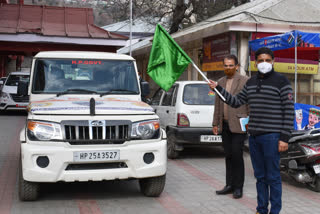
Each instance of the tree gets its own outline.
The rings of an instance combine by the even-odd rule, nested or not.
[[[133,19],[142,18],[152,24],[161,23],[169,29],[169,33],[173,33],[179,30],[209,18],[217,14],[234,6],[238,6],[245,3],[250,2],[250,0],[132,0],[133,4]],[[101,26],[129,19],[130,9],[130,0],[66,0],[62,1],[56,0],[46,0],[45,4],[64,6],[83,7],[92,7],[94,10],[95,20],[95,24]]]

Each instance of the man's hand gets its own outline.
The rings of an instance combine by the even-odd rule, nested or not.
[[[214,135],[218,135],[218,126],[213,126],[213,133]]]
[[[279,144],[278,142],[279,148],[279,152],[283,152],[288,150],[288,143],[287,143],[283,141],[279,140]]]
[[[210,79],[208,84],[211,89],[214,90],[214,88],[217,88],[215,87],[219,84],[218,83],[212,80],[211,81]]]

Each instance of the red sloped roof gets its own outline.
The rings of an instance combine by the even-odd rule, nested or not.
[[[0,4],[0,33],[10,33],[14,34],[23,33],[34,33],[46,36],[54,36],[77,37],[95,38],[118,39],[128,39],[125,36],[109,32],[94,25],[93,8],[82,8],[60,7],[32,5],[4,4]]]

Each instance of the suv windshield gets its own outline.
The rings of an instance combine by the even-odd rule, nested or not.
[[[37,59],[35,66],[35,70],[32,91],[34,93],[38,93],[59,94],[59,95],[71,93],[88,93],[101,94],[105,93],[112,94],[139,94],[139,90],[133,61],[106,60],[62,59]]]
[[[29,82],[29,77],[31,76],[27,75],[9,75],[8,80],[7,80],[5,85],[10,86],[18,86],[19,81]]]
[[[215,101],[215,95],[213,91],[211,90],[207,84],[189,84],[184,87],[183,98],[183,102],[188,105],[214,105]]]

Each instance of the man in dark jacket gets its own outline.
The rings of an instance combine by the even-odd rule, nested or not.
[[[241,129],[240,118],[246,118],[248,115],[248,109],[246,104],[236,109],[231,107],[224,103],[219,99],[215,99],[215,105],[213,123],[213,133],[216,135],[221,132],[222,134],[223,146],[225,154],[226,176],[226,186],[221,190],[215,192],[219,195],[233,193],[233,198],[237,199],[242,197],[242,192],[244,181],[244,170],[243,149],[244,141],[246,137],[246,133]],[[237,57],[233,55],[229,55],[224,58],[223,63],[225,76],[218,80],[218,84],[225,88],[232,95],[239,93],[247,81],[249,77],[238,74],[239,65]]]
[[[287,78],[283,75],[274,71],[273,67],[274,57],[273,52],[267,48],[261,48],[255,52],[256,65],[258,69],[257,75],[252,76],[247,82],[241,92],[234,97],[214,81],[210,81],[209,85],[211,89],[217,88],[226,99],[226,103],[236,108],[244,104],[249,104],[250,113],[249,114],[249,125],[248,130],[250,135],[249,140],[249,144],[250,154],[255,176],[257,180],[256,186],[257,192],[257,213],[262,214],[268,214],[268,204],[270,199],[271,205],[270,214],[279,214],[281,209],[282,204],[281,200],[282,194],[282,189],[279,165],[280,159],[280,152],[288,150],[288,143],[290,135],[290,130],[293,129],[294,119],[294,104],[291,85]]]

